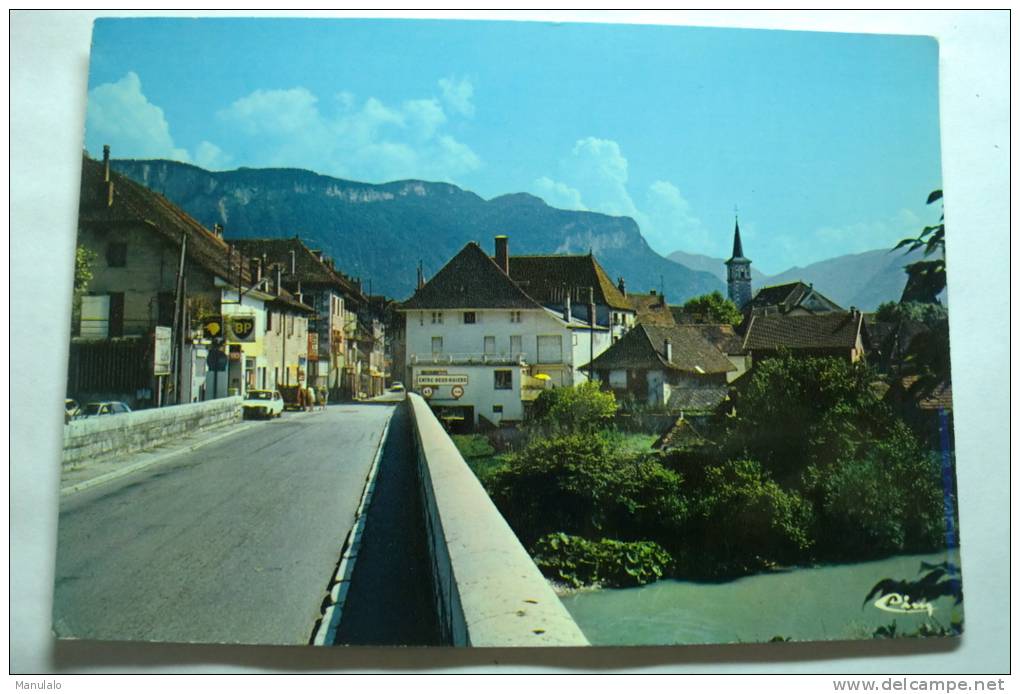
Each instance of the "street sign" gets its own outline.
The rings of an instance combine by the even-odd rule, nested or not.
[[[429,386],[425,386],[421,388],[421,393],[424,398],[431,398],[434,392],[433,388]]]
[[[223,320],[221,316],[212,316],[202,320],[202,327],[204,335],[212,339],[223,339]]]
[[[428,374],[422,373],[417,376],[417,382],[419,386],[428,385],[432,386],[447,385],[466,385],[469,380],[467,375],[459,374]]]
[[[254,315],[230,315],[225,318],[229,342],[255,342],[255,327],[256,321]]]
[[[240,361],[242,353],[240,345],[232,344],[229,347],[229,361]]]
[[[172,336],[172,328],[158,325],[155,329],[154,342],[154,367],[153,374],[156,376],[163,376],[171,374]]]
[[[451,389],[451,394],[453,398],[458,399],[462,397],[464,393],[464,388],[459,385],[454,385]]]

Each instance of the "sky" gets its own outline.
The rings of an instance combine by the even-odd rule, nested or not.
[[[936,220],[940,211],[924,204],[930,191],[941,187],[938,115],[938,45],[931,37],[572,23],[345,19],[133,19],[97,19],[91,55],[85,146],[94,157],[109,143],[115,158],[171,158],[215,170],[249,167],[299,167],[342,178],[373,182],[416,179],[450,182],[489,198],[522,191],[537,195],[553,206],[633,217],[652,248],[664,256],[677,250],[725,258],[731,251],[735,212],[739,217],[745,255],[766,275],[838,255],[889,247]]]

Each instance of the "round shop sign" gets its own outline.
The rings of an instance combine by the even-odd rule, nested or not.
[[[458,399],[462,397],[464,393],[464,388],[460,385],[454,385],[451,389],[451,394],[453,398]]]
[[[426,398],[431,398],[434,392],[432,386],[424,386],[421,390],[422,396]]]

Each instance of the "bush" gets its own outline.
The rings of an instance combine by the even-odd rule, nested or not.
[[[621,539],[644,539],[658,537],[673,532],[686,513],[681,493],[681,476],[661,466],[654,454],[623,456],[614,450],[606,437],[574,434],[533,441],[525,450],[509,456],[508,464],[490,477],[488,489],[496,505],[525,545],[548,533],[560,531],[593,539],[606,536],[614,536]]]
[[[453,435],[451,438],[462,456],[466,459],[472,458],[489,457],[494,455],[497,452],[485,436],[475,434],[469,435]]]
[[[592,433],[606,426],[617,410],[615,395],[610,391],[601,391],[598,381],[589,381],[575,386],[543,391],[536,400],[532,408],[531,418],[535,425],[560,433]]]
[[[801,561],[812,546],[812,527],[814,520],[811,505],[796,493],[784,490],[773,480],[756,460],[731,460],[705,469],[703,487],[691,491],[697,496],[691,503],[697,546],[691,556],[698,559],[697,563],[689,562],[685,569],[693,574],[705,573],[721,575],[746,573],[780,564]]]
[[[623,587],[641,585],[657,580],[665,574],[671,562],[670,554],[656,543],[646,541],[626,542],[604,539],[595,542],[560,532],[547,535],[537,541],[532,551],[535,562],[546,576],[573,587],[597,584],[606,587]]]

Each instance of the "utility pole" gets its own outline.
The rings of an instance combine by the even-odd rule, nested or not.
[[[180,257],[175,290],[175,306],[173,332],[173,337],[171,361],[173,373],[173,383],[176,390],[174,397],[174,404],[179,403],[180,395],[182,350],[183,341],[180,337],[183,326],[183,305],[185,301],[184,290],[184,271],[186,254],[187,232],[182,232]]]

